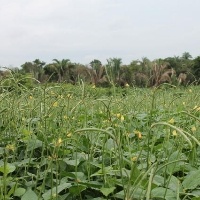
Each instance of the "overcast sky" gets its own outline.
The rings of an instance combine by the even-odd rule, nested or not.
[[[107,58],[117,57],[122,58],[123,64],[128,64],[133,60],[140,59],[143,57],[147,57],[152,60],[158,58],[165,58],[171,56],[181,56],[183,52],[189,52],[193,57],[200,56],[200,14],[199,10],[200,6],[200,0],[0,0],[0,66],[19,66],[27,61],[32,61],[37,58],[48,63],[52,62],[52,59],[69,59],[73,62],[87,64],[94,59],[99,59],[104,65]]]

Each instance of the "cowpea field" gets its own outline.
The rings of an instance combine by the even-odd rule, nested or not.
[[[164,85],[157,88],[136,88],[132,87],[118,88],[99,88],[81,83],[75,86],[63,84],[45,85],[39,85],[31,89],[17,87],[10,91],[2,89],[0,96],[0,200],[14,199],[31,200],[47,200],[54,199],[61,200],[92,199],[99,200],[107,199],[118,200],[122,199],[129,200],[152,199],[158,200],[162,199],[171,200],[200,200],[200,91],[200,86],[177,87],[168,85]]]

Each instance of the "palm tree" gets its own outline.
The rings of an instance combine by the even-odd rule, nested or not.
[[[189,60],[191,57],[192,59],[192,57],[189,52],[185,52],[183,53],[181,58],[184,60]]]
[[[91,74],[89,70],[88,73],[89,71],[91,78],[92,76],[92,82],[96,85],[98,84],[103,77],[105,70],[100,61],[96,59],[94,59],[91,63],[90,61],[90,65],[92,69],[92,70]]]
[[[58,82],[62,82],[63,80],[64,75],[66,72],[67,70],[68,74],[68,80],[70,79],[69,75],[70,67],[69,69],[70,60],[68,59],[63,59],[60,61],[56,59],[53,59],[55,68],[58,75]]]
[[[121,58],[111,58],[107,60],[108,64],[106,66],[106,72],[110,81],[112,84],[116,84],[118,80],[119,82],[120,78],[120,69],[122,62]]]
[[[192,65],[193,72],[197,79],[200,80],[200,56],[196,57],[193,61],[193,67]]]
[[[34,78],[40,81],[41,81],[42,76],[44,72],[43,67],[46,63],[42,61],[38,60],[40,59],[36,59],[33,61],[34,67]]]
[[[21,65],[21,66],[23,73],[27,73],[34,74],[34,66],[32,62],[25,62],[25,63]]]
[[[141,61],[141,65],[145,67],[148,67],[151,61],[146,57],[142,57]]]
[[[57,68],[55,67],[55,63],[50,63],[46,65],[45,64],[44,69],[45,79],[51,82],[55,82],[59,80],[58,79]]]
[[[22,65],[21,64],[22,70],[23,73],[27,73],[32,74],[33,77],[37,80],[41,81],[40,79],[43,73],[43,67],[45,64],[45,62],[38,60],[40,59],[36,59],[32,62],[27,62]]]
[[[159,59],[160,60],[156,60],[152,66],[151,74],[151,78],[152,84],[153,86],[157,86],[161,84],[162,83],[166,82],[171,83],[172,79],[171,79],[176,73],[174,69],[169,66],[171,65],[167,62],[163,60]]]

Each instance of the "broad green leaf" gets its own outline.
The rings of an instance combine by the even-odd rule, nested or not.
[[[67,198],[70,194],[71,193],[67,193],[63,195],[60,195],[58,199],[59,200],[65,200],[69,198]]]
[[[176,197],[176,193],[173,191],[172,190],[161,187],[158,187],[154,188],[151,192],[151,198],[162,198],[166,200],[174,200],[178,199]]]
[[[22,196],[21,200],[37,200],[38,198],[38,197],[35,192],[30,189],[29,188],[23,196]]]
[[[133,168],[130,170],[124,168],[122,169],[122,173],[123,177],[128,177],[133,184],[135,181],[141,173],[139,169],[137,168],[136,164],[133,164],[131,167]]]
[[[14,170],[15,172],[16,167],[13,165],[9,163],[7,163],[5,167],[3,164],[0,168],[0,172],[7,174],[12,173]]]
[[[111,138],[110,138],[106,141],[105,145],[105,149],[109,150],[113,150],[116,149],[117,145],[115,141]]]
[[[43,196],[44,200],[48,200],[52,198],[53,196],[57,196],[57,194],[58,194],[63,190],[68,188],[71,187],[71,183],[62,183],[62,184],[49,190],[42,195],[42,198]]]
[[[136,115],[136,118],[140,120],[144,120],[148,115],[147,113],[140,113]]]
[[[146,190],[143,189],[139,187],[140,188],[133,188],[134,192],[133,190],[132,192],[130,188],[130,192],[131,196],[126,197],[129,199],[134,199],[132,198],[137,199],[142,199],[142,197],[144,197],[146,193]]]
[[[80,161],[87,160],[88,160],[89,155],[83,152],[76,152],[74,153],[72,158],[75,159],[82,160]]]
[[[115,190],[115,187],[111,187],[109,188],[101,188],[100,190],[106,197],[110,194]]]
[[[196,189],[198,190],[194,190],[190,193],[194,195],[192,196],[199,197],[200,197],[200,189]]]
[[[82,172],[70,172],[65,174],[66,176],[74,179],[78,179],[80,181],[84,181],[86,178],[84,173]]]
[[[200,197],[194,197],[190,200],[200,200]]]
[[[82,185],[75,185],[69,188],[69,192],[74,195],[78,195],[79,194],[87,188],[86,186]]]
[[[168,174],[173,174],[175,172],[180,170],[181,166],[185,164],[183,161],[178,161],[176,160],[183,159],[184,155],[178,151],[176,151],[172,153],[169,157],[168,163],[169,161],[169,163],[172,162],[174,163],[167,165],[167,170]]]
[[[199,184],[200,186],[200,170],[195,170],[197,171],[193,171],[191,172],[187,175],[182,183],[182,185],[183,185],[185,189],[195,189]]]
[[[81,182],[81,184],[93,189],[99,190],[102,186],[103,184],[101,182],[95,181],[91,181],[89,182]]]
[[[19,162],[14,162],[15,165],[19,167],[24,166],[25,166],[36,159],[37,158],[29,158],[22,160]]]
[[[31,138],[31,140],[30,138],[27,142],[27,151],[31,151],[37,148],[42,147],[43,144],[41,140],[40,142],[40,140]]]
[[[107,166],[109,167],[104,167],[102,171],[102,169],[99,170],[95,173],[91,175],[91,177],[96,176],[101,176],[105,174],[109,174],[109,173],[113,171],[111,170],[113,170],[111,166]]]
[[[61,160],[62,161],[59,161],[58,165],[59,163],[59,166],[60,171],[65,171],[66,169],[67,164]]]
[[[26,189],[22,188],[17,188],[14,193],[14,196],[20,197],[21,196],[26,192]]]
[[[70,160],[67,158],[63,159],[63,161],[69,165],[74,166],[78,166],[80,162],[77,158],[77,160]]]
[[[121,168],[123,169],[117,173],[123,176],[123,177],[130,178],[131,174],[131,170],[125,168]]]
[[[123,199],[124,200],[125,198],[124,190],[121,191],[113,195],[115,197],[118,199]]]
[[[102,166],[103,165],[96,162],[90,162],[91,165],[97,167],[97,168],[101,168]]]
[[[179,192],[183,192],[183,188],[182,183],[181,185],[179,178],[178,180],[175,176],[171,176],[170,178],[171,179],[167,181],[168,185],[168,188],[176,192],[179,191]]]
[[[164,184],[164,177],[163,177],[159,175],[155,175],[153,178],[153,183],[158,186],[163,186]]]

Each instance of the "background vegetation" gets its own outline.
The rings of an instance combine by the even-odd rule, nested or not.
[[[61,60],[53,59],[53,63],[46,63],[37,59],[31,62],[27,62],[21,65],[21,67],[12,69],[15,75],[15,78],[18,78],[19,83],[25,84],[30,87],[32,83],[44,83],[46,82],[53,83],[62,82],[76,84],[81,80],[85,82],[90,83],[97,86],[101,86],[105,87],[113,85],[123,86],[127,84],[131,86],[146,87],[157,86],[163,83],[168,83],[176,85],[187,85],[191,83],[199,84],[200,76],[200,56],[193,59],[191,55],[187,52],[184,52],[181,57],[170,57],[163,59],[158,59],[151,61],[145,57],[140,60],[134,60],[128,65],[123,65],[121,58],[109,58],[106,65],[102,65],[101,61],[95,59],[87,66],[71,62],[70,59],[65,59]],[[10,70],[1,70],[0,75],[1,79],[12,77]],[[36,80],[31,82],[30,78],[34,79]],[[25,78],[29,77],[29,81]]]

